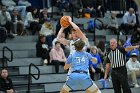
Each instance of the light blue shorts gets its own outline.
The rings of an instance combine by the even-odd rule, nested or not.
[[[71,73],[68,80],[66,81],[66,85],[72,90],[85,90],[89,88],[89,87],[93,85],[93,83],[89,75],[84,73]]]

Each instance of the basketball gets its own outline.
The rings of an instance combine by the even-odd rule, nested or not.
[[[60,23],[63,27],[68,27],[70,24],[68,20],[68,17],[70,16],[63,16],[62,18],[61,16]]]

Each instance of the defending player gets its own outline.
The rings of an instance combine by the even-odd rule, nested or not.
[[[96,59],[94,58],[88,53],[84,51],[83,50],[84,45],[85,47],[85,42],[81,40],[79,40],[74,43],[74,44],[76,51],[76,53],[75,51],[72,55],[71,53],[68,58],[66,63],[65,64],[64,68],[65,70],[69,68],[70,66],[73,70],[68,79],[61,90],[61,92],[59,93],[69,93],[70,90],[77,90],[81,89],[86,90],[86,93],[101,93],[98,87],[93,82],[88,74],[89,64],[89,60],[93,60],[91,61],[96,63]]]

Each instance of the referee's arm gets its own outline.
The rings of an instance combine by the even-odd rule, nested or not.
[[[126,48],[125,49],[126,52],[128,52],[132,50],[140,47],[140,45],[135,45],[137,46],[130,46]]]
[[[106,63],[105,73],[104,78],[106,80],[109,72],[110,70],[110,61],[108,57],[107,57],[105,61]]]

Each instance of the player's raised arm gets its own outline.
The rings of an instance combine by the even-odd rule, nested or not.
[[[73,22],[72,21],[71,17],[68,17],[68,20],[71,25],[73,28],[74,29],[77,31],[79,38],[83,40],[84,41],[86,41],[86,37],[77,25]]]

